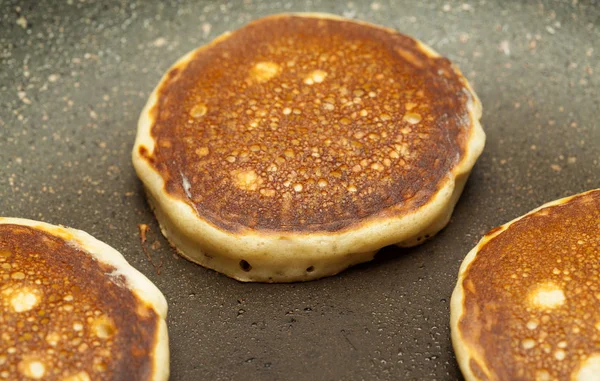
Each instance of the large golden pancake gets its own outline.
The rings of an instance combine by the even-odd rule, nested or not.
[[[0,218],[0,379],[15,380],[87,381],[92,380],[167,380],[169,373],[169,355],[166,322],[167,305],[163,295],[148,279],[131,267],[117,251],[81,231],[23,219]]]
[[[433,235],[446,224],[471,169],[482,150],[485,138],[478,120],[482,114],[480,102],[456,67],[416,40],[389,29],[327,15],[299,14],[270,16],[254,22],[184,56],[168,71],[152,94],[140,118],[132,162],[145,185],[164,234],[185,257],[240,280],[276,282],[314,279],[336,273],[354,264],[370,260],[378,249],[389,244],[414,245]]]
[[[600,189],[548,203],[524,216],[489,232],[467,256],[461,266],[458,282],[451,300],[451,319],[452,339],[457,359],[466,380],[561,380],[584,381],[600,380]]]

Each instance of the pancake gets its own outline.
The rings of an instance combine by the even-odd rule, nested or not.
[[[282,282],[310,280],[338,273],[352,265],[373,259],[375,252],[387,245],[414,246],[432,236],[445,226],[476,160],[483,148],[485,136],[479,123],[481,104],[464,77],[450,61],[416,40],[386,28],[323,14],[285,14],[263,18],[185,55],[170,68],[151,95],[141,115],[133,155],[134,166],[147,191],[149,199],[165,236],[184,257],[241,281]]]
[[[466,380],[562,380],[583,381],[600,380],[600,189],[550,202],[515,220],[490,231],[466,257],[460,269],[458,281],[451,300],[451,327],[453,344],[458,362]]]
[[[1,329],[0,350],[0,379],[17,380],[85,381],[94,380],[167,380],[169,375],[169,353],[166,322],[167,305],[163,295],[148,279],[129,265],[120,253],[84,232],[24,219],[0,218],[0,325]]]

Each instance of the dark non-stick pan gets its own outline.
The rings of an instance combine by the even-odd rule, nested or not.
[[[37,219],[82,229],[115,247],[162,290],[168,299],[172,380],[298,380],[457,379],[461,377],[452,352],[449,328],[449,301],[461,260],[487,230],[524,213],[546,201],[600,186],[599,66],[600,38],[600,5],[595,1],[507,1],[477,0],[428,2],[414,1],[270,1],[253,0],[228,2],[98,1],[0,1],[0,215]],[[335,277],[306,283],[273,285],[240,283],[179,258],[160,234],[129,159],[138,117],[148,95],[166,69],[185,52],[262,15],[288,11],[322,11],[378,23],[417,37],[454,61],[473,84],[484,105],[483,122],[488,144],[473,172],[449,225],[434,239],[414,249],[382,249],[376,261],[355,267]],[[148,224],[147,256],[140,245],[139,224]]]

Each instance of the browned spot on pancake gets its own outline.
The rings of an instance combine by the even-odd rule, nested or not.
[[[591,356],[600,352],[600,191],[594,191],[573,198],[564,204],[545,208],[514,223],[482,247],[466,271],[464,280],[465,310],[458,326],[467,346],[481,349],[480,355],[498,379],[567,380],[578,372],[586,372],[596,366]]]
[[[158,318],[155,312],[144,307],[144,302],[126,288],[122,276],[110,275],[115,268],[98,262],[88,254],[66,241],[39,230],[24,226],[0,224],[0,323],[1,329],[0,352],[2,377],[6,379],[83,380],[149,380],[152,373],[152,359],[150,351],[155,344]],[[137,314],[140,309],[145,311],[143,315]]]
[[[498,227],[496,227],[487,232],[486,235],[488,237],[490,237],[497,233],[498,231],[502,230],[502,227],[500,226]]]
[[[146,146],[141,145],[140,147],[139,145],[138,151],[141,157],[142,157],[146,160],[151,164],[154,165],[155,163],[155,156],[151,155],[149,151]]]
[[[157,142],[151,162],[165,179],[167,192],[191,204],[203,219],[228,230],[244,228],[302,231],[334,231],[346,228],[367,217],[403,215],[423,205],[436,192],[463,155],[471,124],[467,108],[470,95],[447,59],[431,57],[420,51],[415,40],[397,33],[348,21],[328,20],[291,16],[262,19],[232,33],[229,37],[196,53],[172,80],[168,79],[160,86],[151,134]]]
[[[144,146],[139,146],[139,147],[138,151],[141,156],[147,158],[149,156],[149,152],[147,148]]]

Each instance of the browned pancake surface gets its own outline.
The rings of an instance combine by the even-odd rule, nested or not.
[[[468,268],[463,282],[465,302],[465,309],[457,327],[468,345],[480,354],[498,380],[568,380],[579,372],[592,372],[591,368],[583,370],[587,360],[600,358],[600,190],[574,198],[564,205],[545,208],[514,223],[505,231],[484,245]],[[471,370],[482,379],[487,379],[475,360],[470,360]]]
[[[173,68],[158,90],[158,102],[152,111],[154,122],[150,132],[157,143],[152,155],[142,146],[139,151],[160,173],[166,182],[166,191],[193,205],[200,216],[218,226],[231,230],[243,227],[298,231],[333,231],[345,228],[366,217],[404,214],[424,204],[439,188],[447,175],[463,156],[471,125],[467,105],[470,96],[463,81],[446,58],[432,58],[423,53],[412,38],[379,28],[346,21],[289,16],[260,20],[235,32],[226,39],[196,53],[187,66]]]
[[[107,275],[115,270],[113,267],[100,263],[84,252],[60,238],[30,227],[0,224],[0,300],[1,304],[0,323],[1,330],[0,347],[0,377],[11,380],[26,379],[65,380],[149,380],[152,372],[150,351],[154,346],[158,320],[157,315],[125,287],[123,277]]]

